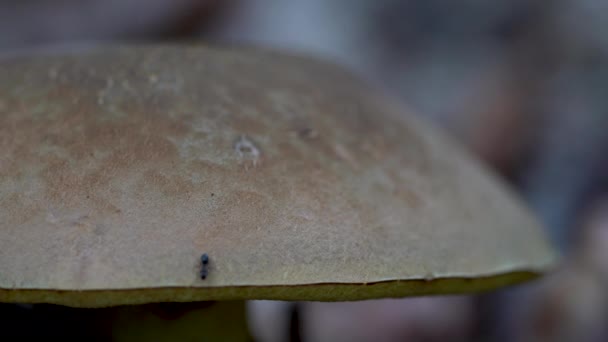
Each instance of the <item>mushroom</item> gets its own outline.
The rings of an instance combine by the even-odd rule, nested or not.
[[[311,59],[262,50],[195,46],[131,46],[97,48],[5,59],[0,67],[0,302],[50,303],[73,307],[94,308],[152,303],[263,299],[286,300],[341,301],[483,291],[531,279],[551,268],[557,259],[538,223],[511,191],[456,144],[425,123],[403,112],[402,107],[337,66]],[[205,265],[201,261],[202,254],[209,256]]]

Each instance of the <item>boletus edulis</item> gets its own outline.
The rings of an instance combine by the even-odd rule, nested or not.
[[[0,64],[0,302],[49,303],[74,307],[93,308],[164,302],[186,302],[261,299],[331,301],[477,292],[531,279],[551,267],[556,259],[539,225],[512,192],[446,136],[404,112],[401,106],[335,65],[299,57],[251,49],[174,46],[128,46],[5,58]],[[201,255],[207,254],[207,263],[202,266]]]

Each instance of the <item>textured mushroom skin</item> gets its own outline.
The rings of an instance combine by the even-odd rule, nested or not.
[[[555,257],[537,223],[508,190],[454,144],[424,124],[402,113],[402,109],[337,67],[312,60],[259,51],[170,46],[166,47],[109,48],[66,55],[52,55],[6,60],[0,66],[0,301],[42,301],[91,306],[146,302],[136,289],[172,293],[166,300],[260,298],[339,300],[372,298],[359,284],[382,283],[397,296],[485,289],[538,274],[554,263]],[[73,290],[106,293],[104,298],[84,303],[65,294]],[[438,286],[438,281],[479,278],[475,286]],[[207,279],[200,280],[200,257],[203,252],[210,256]],[[288,295],[299,287],[304,298]],[[331,284],[352,291],[330,291]],[[326,284],[314,291],[306,290],[315,284]],[[332,299],[322,296],[323,290],[334,294]]]

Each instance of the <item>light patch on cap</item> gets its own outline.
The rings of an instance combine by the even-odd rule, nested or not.
[[[257,165],[261,156],[261,151],[250,139],[245,136],[240,136],[236,142],[234,148],[239,158],[248,160],[252,161],[254,167]]]

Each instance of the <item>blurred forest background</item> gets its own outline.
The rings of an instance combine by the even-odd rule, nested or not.
[[[402,100],[412,114],[427,117],[459,140],[512,184],[544,222],[551,237],[566,258],[557,273],[532,284],[478,296],[423,298],[352,303],[297,303],[299,334],[294,338],[306,341],[440,341],[449,340],[506,341],[608,341],[608,95],[608,2],[603,0],[460,0],[223,0],[0,0],[0,55],[61,45],[87,45],[114,42],[167,42],[259,45],[328,59],[345,66]],[[290,333],[293,305],[279,302],[252,302],[249,307],[253,332],[259,341],[283,341]],[[31,310],[24,305],[17,310]]]

